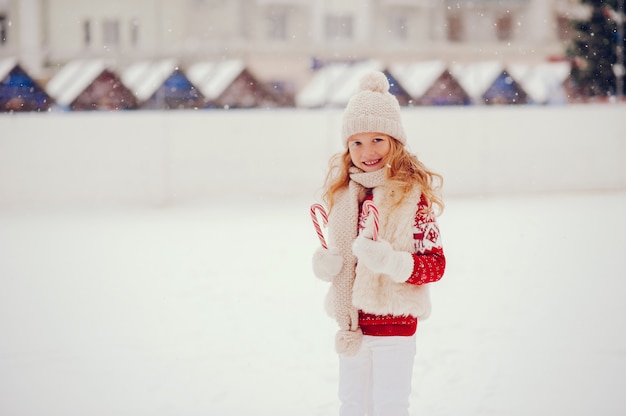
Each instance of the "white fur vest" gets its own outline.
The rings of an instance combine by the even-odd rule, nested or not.
[[[423,319],[427,318],[431,311],[431,305],[428,285],[414,285],[406,283],[396,283],[386,275],[373,273],[363,265],[357,263],[355,280],[353,285],[352,300],[355,307],[367,313],[382,315],[404,316],[409,315]],[[395,250],[415,253],[414,228],[418,206],[422,191],[417,187],[403,199],[402,203],[397,206],[392,207],[394,199],[388,186],[384,185],[373,189],[373,201],[379,212],[379,231],[378,238],[388,241]],[[365,224],[365,229],[373,227],[373,220],[369,217]]]

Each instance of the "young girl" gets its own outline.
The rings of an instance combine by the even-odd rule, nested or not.
[[[339,328],[335,342],[340,361],[339,394],[342,416],[385,416],[408,415],[409,399],[416,343],[415,338],[418,320],[428,317],[431,307],[427,284],[440,280],[446,266],[435,215],[444,208],[436,191],[442,177],[430,171],[406,148],[406,136],[400,120],[400,109],[397,99],[388,92],[389,84],[384,73],[375,72],[365,76],[360,83],[359,92],[350,99],[343,116],[342,137],[347,150],[332,157],[325,185],[324,200],[329,208],[328,225],[328,249],[318,248],[313,256],[313,272],[320,279],[332,282],[326,301],[327,312],[337,321]],[[372,200],[379,212],[378,240],[373,240],[373,219],[360,214],[364,200]]]

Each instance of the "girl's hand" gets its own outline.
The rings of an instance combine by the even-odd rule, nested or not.
[[[329,249],[325,249],[322,247],[318,247],[313,255],[312,262],[313,273],[320,279],[324,281],[331,282],[335,276],[337,276],[341,270],[343,263],[343,257],[341,256],[339,248],[335,247],[330,247]]]
[[[400,283],[404,282],[411,277],[414,267],[414,259],[411,253],[394,250],[390,243],[384,240],[380,240],[374,241],[361,234],[355,240],[352,247],[353,253],[357,258],[359,263],[376,273],[384,274],[388,276],[396,282]]]

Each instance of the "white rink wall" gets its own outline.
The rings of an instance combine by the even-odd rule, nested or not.
[[[201,111],[0,114],[0,207],[21,206],[124,204],[154,205],[169,204],[233,195],[318,197],[330,154],[341,149],[339,137],[341,110],[205,110]],[[428,166],[445,176],[445,196],[562,191],[626,189],[626,107],[618,105],[587,105],[581,106],[546,107],[524,106],[512,107],[416,108],[402,110],[410,146]]]

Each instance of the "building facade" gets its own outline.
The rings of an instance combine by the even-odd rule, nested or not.
[[[307,81],[312,68],[325,62],[371,59],[394,63],[439,59],[449,62],[466,62],[497,59],[506,62],[538,62],[563,57],[569,34],[569,20],[580,12],[578,0],[244,0],[0,0],[0,56],[15,56],[34,75],[44,79],[71,59],[99,57],[123,68],[136,60],[174,57],[184,66],[200,60],[242,59],[261,79],[298,89]]]

